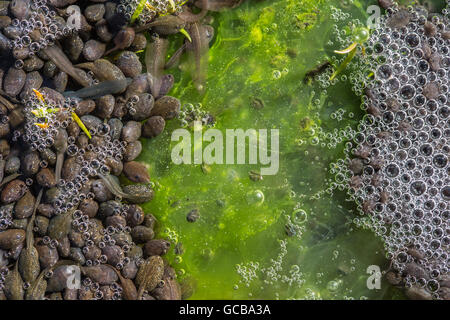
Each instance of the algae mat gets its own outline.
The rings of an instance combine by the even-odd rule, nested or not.
[[[206,89],[203,95],[197,92],[191,80],[191,60],[184,58],[175,72],[176,84],[171,93],[182,101],[184,113],[209,113],[215,118],[215,129],[279,129],[279,172],[272,176],[264,176],[262,180],[250,179],[251,172],[261,170],[259,165],[174,165],[170,156],[175,142],[171,142],[171,132],[186,123],[173,121],[159,138],[144,141],[144,151],[139,160],[148,163],[156,191],[154,200],[144,206],[145,210],[154,214],[161,223],[160,236],[172,240],[172,248],[167,256],[174,264],[186,292],[192,291],[192,299],[379,299],[403,298],[400,293],[382,281],[380,289],[369,290],[366,283],[369,276],[367,269],[370,265],[387,266],[382,243],[371,233],[353,226],[354,204],[346,200],[344,191],[330,192],[330,185],[336,183],[330,169],[343,154],[347,133],[356,127],[363,114],[360,108],[361,100],[351,89],[345,75],[335,84],[326,88],[317,83],[307,84],[303,80],[308,71],[334,56],[333,50],[340,49],[341,43],[335,39],[336,23],[341,31],[350,23],[366,24],[366,8],[375,1],[278,0],[274,1],[247,1],[239,8],[214,15],[215,34],[209,56]],[[186,215],[195,209],[201,217],[194,223],[187,222]]]

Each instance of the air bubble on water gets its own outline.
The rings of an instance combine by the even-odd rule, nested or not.
[[[246,200],[249,205],[259,206],[260,205],[264,202],[265,198],[264,193],[260,190],[250,190],[246,195]]]
[[[282,75],[282,73],[278,70],[274,70],[272,73],[272,78],[276,80],[280,79]]]

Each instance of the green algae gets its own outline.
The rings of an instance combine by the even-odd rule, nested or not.
[[[324,90],[314,82],[308,86],[302,79],[314,67],[333,56],[333,51],[340,48],[327,45],[334,22],[329,17],[333,5],[350,14],[348,22],[357,19],[365,20],[364,8],[376,1],[270,0],[245,2],[241,7],[215,15],[216,36],[210,51],[207,90],[202,96],[196,90],[191,80],[189,60],[183,60],[175,74],[177,81],[171,95],[178,97],[185,104],[201,104],[201,109],[214,115],[216,122],[215,128],[220,130],[240,128],[245,129],[276,128],[280,130],[280,169],[277,175],[264,177],[260,182],[249,179],[249,172],[259,170],[259,165],[174,165],[170,158],[172,131],[181,125],[177,120],[169,122],[164,133],[156,139],[144,141],[144,150],[139,159],[149,165],[152,179],[155,183],[155,198],[143,208],[154,214],[160,222],[159,236],[172,240],[173,248],[167,256],[176,268],[181,282],[194,288],[193,299],[362,299],[403,298],[400,293],[383,281],[379,290],[369,290],[366,286],[368,265],[378,265],[382,270],[388,267],[382,244],[371,232],[354,227],[355,205],[345,200],[344,191],[328,194],[330,184],[335,182],[329,168],[343,155],[344,142],[327,148],[327,138],[349,128],[355,128],[363,115],[360,106],[360,98],[353,93],[349,83],[342,81]],[[189,223],[185,216],[195,208],[201,216],[196,223]],[[253,200],[256,192],[264,193],[264,202]]]

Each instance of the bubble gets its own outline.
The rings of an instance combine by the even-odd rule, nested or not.
[[[294,211],[292,215],[293,221],[297,224],[302,224],[306,222],[307,220],[307,214],[304,210],[300,209],[298,209]]]
[[[282,74],[279,70],[274,70],[272,73],[272,75],[273,79],[277,80],[281,78]]]
[[[246,195],[246,200],[249,205],[254,205],[258,206],[261,205],[264,201],[264,193],[260,190],[255,190],[248,192]]]

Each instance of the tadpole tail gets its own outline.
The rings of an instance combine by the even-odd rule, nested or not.
[[[182,43],[184,44],[171,56],[167,62],[164,67],[165,70],[169,69],[173,67],[178,63],[181,56],[185,50],[186,48],[186,43]]]
[[[88,81],[87,77],[83,77],[82,70],[76,68],[60,48],[55,45],[53,45],[43,49],[43,50],[54,64],[62,71],[68,74],[81,85],[85,87],[90,85],[89,81]]]
[[[105,176],[99,173],[98,176],[104,181],[106,186],[110,192],[117,196],[124,198],[130,197],[129,196],[129,195],[123,192],[121,188],[117,183],[117,182],[113,180],[110,174],[108,174]]]
[[[180,18],[184,20],[187,23],[194,23],[199,21],[205,17],[209,10],[208,8],[209,6],[209,0],[201,0],[201,12],[197,14],[187,13],[183,13],[183,12],[179,14]]]
[[[56,161],[55,170],[55,177],[57,184],[61,177],[61,173],[64,160],[64,153],[66,152],[58,152]]]
[[[30,220],[27,226],[27,237],[26,242],[27,250],[30,250],[34,244],[34,237],[32,236],[33,232],[33,227],[35,219],[37,208],[40,204],[43,192],[43,188],[41,188],[37,197],[35,200],[35,203],[33,208],[33,212]]]

